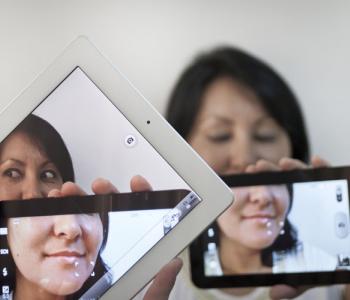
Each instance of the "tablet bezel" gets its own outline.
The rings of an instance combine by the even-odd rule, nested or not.
[[[220,288],[270,286],[278,284],[285,284],[293,286],[308,285],[324,285],[346,283],[350,283],[350,271],[339,270],[328,272],[279,273],[244,274],[217,276],[205,276],[204,271],[203,253],[206,247],[205,238],[206,231],[196,239],[190,246],[190,260],[192,281],[197,287],[205,289],[216,288]],[[246,174],[227,176],[222,177],[223,181],[230,187],[239,187],[259,185],[280,184],[290,183],[342,179],[347,179],[350,183],[350,167],[325,167],[327,168],[304,169],[281,172],[267,172],[252,174]]]
[[[159,269],[182,250],[233,201],[232,192],[208,166],[152,106],[121,72],[106,59],[92,43],[85,37],[79,37],[67,47],[61,55],[24,90],[21,94],[2,109],[0,113],[0,137],[1,141],[59,85],[76,67],[81,68],[94,83],[171,166],[199,196],[203,201],[167,235],[158,243],[103,295],[103,299],[128,299],[133,296],[155,276]]]

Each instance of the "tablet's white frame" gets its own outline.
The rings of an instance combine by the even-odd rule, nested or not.
[[[128,299],[135,295],[140,289],[152,279],[159,269],[183,249],[228,206],[232,203],[233,197],[232,192],[152,106],[121,72],[112,65],[86,37],[80,37],[69,45],[61,55],[42,73],[35,80],[27,89],[5,107],[0,113],[0,137],[1,141],[61,83],[76,67],[80,67],[89,77],[175,170],[191,187],[200,197],[203,201],[167,235],[158,243],[124,275],[117,282],[108,292],[103,295],[103,299]]]

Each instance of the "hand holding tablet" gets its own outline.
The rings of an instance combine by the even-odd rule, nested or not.
[[[82,298],[128,299],[153,278],[162,266],[177,254],[232,201],[232,193],[138,92],[121,73],[111,66],[84,37],[76,41],[16,99],[0,113],[1,162],[0,167],[3,181],[0,187],[1,200],[11,200],[1,202],[1,214],[5,216],[0,228],[7,234],[1,235],[1,245],[10,244],[2,258],[28,261],[29,257],[37,260],[37,270],[29,272],[30,266],[20,268],[0,280],[6,295],[16,294],[15,286],[17,278],[37,288],[37,292],[45,286],[66,297]],[[26,251],[13,241],[17,228],[28,236],[35,233],[41,238],[44,251],[25,246]],[[104,194],[118,191],[106,181],[95,182],[91,191],[97,196],[66,197],[68,195],[90,193],[91,183],[98,177],[106,178],[118,187],[120,194]],[[40,273],[41,262],[59,266],[50,273],[58,276],[51,277],[45,266]],[[165,276],[176,273],[178,267],[175,262],[175,267],[165,270]],[[155,192],[127,193],[150,189],[150,182]],[[201,178],[193,175],[193,171],[201,173]],[[134,142],[131,148],[128,137],[132,137]],[[214,197],[220,198],[214,203],[209,201]],[[143,177],[134,177],[138,173]]]

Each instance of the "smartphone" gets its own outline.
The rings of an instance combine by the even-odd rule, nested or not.
[[[81,285],[78,292],[74,297],[85,299],[97,299],[99,295],[122,276],[124,271],[135,263],[138,257],[128,257],[131,250],[137,247],[139,257],[168,233],[199,203],[199,199],[194,192],[182,189],[176,190],[167,190],[99,195],[73,196],[57,198],[40,198],[36,199],[0,201],[0,296],[9,294],[16,284],[16,265],[26,266],[25,261],[38,261],[43,268],[39,267],[32,276],[40,276],[41,280],[48,285],[55,286]]]
[[[212,288],[266,286],[278,284],[299,285],[324,285],[350,282],[350,239],[349,216],[349,191],[350,167],[323,168],[236,175],[222,177],[223,181],[232,189],[235,196],[234,203],[190,245],[191,274],[194,284],[201,288]]]

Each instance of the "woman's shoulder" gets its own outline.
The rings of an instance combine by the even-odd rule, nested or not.
[[[183,269],[182,270],[177,278],[175,285],[170,295],[169,300],[195,300],[199,299],[204,300],[262,300],[269,299],[268,292],[269,294],[269,288],[257,288],[248,294],[241,296],[237,296],[228,294],[218,289],[201,289],[196,287],[192,282],[190,276],[190,269],[189,254],[187,249],[180,255],[184,263]]]
[[[192,282],[190,276],[190,267],[188,250],[185,250],[180,256],[184,262],[184,266],[177,279],[174,287],[170,295],[169,300],[195,300],[199,299],[204,300],[265,300],[270,299],[269,293],[271,288],[265,287],[258,287],[248,294],[241,296],[230,295],[218,289],[210,289],[206,290],[197,288]],[[344,285],[332,285],[334,286],[317,287],[307,291],[294,300],[315,300],[313,299],[324,300],[330,299],[338,300],[343,299]],[[314,249],[314,247],[307,245],[306,247],[310,249]]]
[[[337,263],[337,258],[318,247],[310,244],[306,242],[299,242],[295,249],[287,251],[273,252],[273,273],[297,272],[324,271],[332,271],[336,269]]]
[[[343,285],[329,285],[331,286],[327,286],[312,288],[308,290],[298,297],[293,299],[296,300],[315,300],[313,299],[322,300],[328,300],[330,299],[335,300],[339,300],[344,299],[344,294],[345,286]]]
[[[200,289],[196,287],[191,283],[190,283],[184,278],[184,274],[180,274],[170,295],[169,300],[179,300],[177,299],[186,300],[195,300],[199,299],[204,300],[264,300],[269,299],[269,292],[268,288],[262,288],[260,287],[255,289],[251,292],[245,295],[239,296],[233,295],[226,293],[221,290],[217,289]]]

